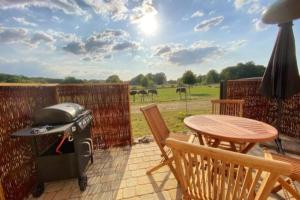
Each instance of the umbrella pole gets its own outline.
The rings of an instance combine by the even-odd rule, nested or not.
[[[276,125],[278,132],[278,136],[275,140],[275,142],[277,146],[277,151],[278,153],[283,154],[285,153],[283,149],[280,137],[281,130],[280,128],[280,124],[282,116],[281,117],[282,113],[282,106],[283,104],[282,99],[276,99],[277,105],[278,106],[277,111],[277,118]]]

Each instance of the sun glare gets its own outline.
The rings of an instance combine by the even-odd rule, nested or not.
[[[150,36],[155,34],[157,30],[158,26],[157,20],[156,19],[154,15],[150,14],[144,16],[140,19],[139,26],[140,30],[146,35]]]

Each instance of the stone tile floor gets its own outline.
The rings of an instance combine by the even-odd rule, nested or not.
[[[86,191],[80,192],[78,185],[77,179],[46,183],[44,195],[37,199],[47,200],[78,199],[113,200],[124,199],[130,200],[133,199],[150,200],[154,199],[165,200],[174,200],[181,199],[181,193],[176,180],[173,175],[167,167],[164,167],[149,176],[145,174],[146,169],[157,164],[160,160],[160,153],[158,148],[155,143],[152,142],[148,144],[140,144],[130,147],[114,148],[106,150],[101,150],[95,151],[94,160],[94,164],[90,165],[87,172],[88,178],[88,185]],[[262,157],[262,153],[259,147],[255,147],[250,153]],[[280,199],[280,196],[274,196],[269,199]],[[36,199],[31,197],[28,199]]]

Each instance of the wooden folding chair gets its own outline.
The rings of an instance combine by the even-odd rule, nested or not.
[[[257,157],[205,146],[191,144],[173,139],[167,139],[166,144],[173,152],[175,163],[175,169],[178,176],[184,199],[198,199],[221,200],[225,199],[236,200],[263,200],[267,199],[275,183],[280,175],[288,175],[292,172],[292,167],[290,164],[278,161],[273,161]]]
[[[217,99],[215,100],[211,100],[212,106],[212,114],[225,115],[227,115],[241,117],[243,116],[243,110],[244,100],[236,99]],[[221,148],[227,150],[236,151],[234,150],[239,151],[245,147],[245,143],[236,143],[238,142],[233,143],[225,142],[224,141],[218,146]],[[204,139],[208,145],[208,146],[212,146],[215,142],[216,141],[212,138],[208,137],[202,137],[203,141]]]
[[[291,164],[293,168],[292,173],[287,177],[279,177],[277,183],[273,189],[272,192],[276,193],[282,190],[284,195],[287,200],[293,199],[300,200],[300,192],[296,186],[296,182],[297,182],[299,186],[300,182],[300,159],[298,159],[284,155],[278,154],[274,154],[265,149],[264,152],[265,158],[267,159],[281,161]]]
[[[171,133],[166,125],[165,121],[164,121],[158,108],[156,104],[153,104],[140,108],[148,124],[156,142],[161,152],[162,159],[160,163],[156,166],[155,166],[146,172],[147,174],[151,174],[153,172],[166,165],[168,165],[175,176],[176,178],[176,174],[174,168],[172,164],[173,160],[174,160],[170,150],[165,146],[165,142],[167,138],[175,138],[179,140],[184,141],[191,143],[195,140],[195,135],[189,135],[177,133]]]
[[[243,110],[244,100],[234,99],[220,99],[216,100],[211,100],[212,106],[212,114],[229,115],[233,116],[237,116],[242,117],[243,115]]]

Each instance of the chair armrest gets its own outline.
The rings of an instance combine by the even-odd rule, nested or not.
[[[269,153],[269,149],[265,148],[264,147],[263,151],[265,159],[270,160],[274,160],[270,152]]]
[[[188,140],[188,143],[193,143],[196,137],[196,135],[195,134],[191,134]]]

